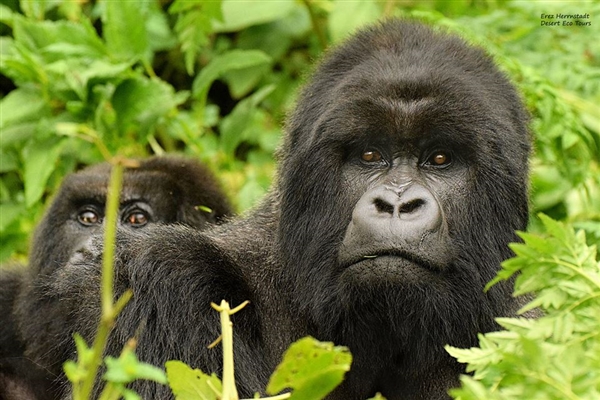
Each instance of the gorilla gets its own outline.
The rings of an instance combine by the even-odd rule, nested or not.
[[[38,369],[27,359],[22,357],[27,347],[33,353],[45,351],[46,345],[38,339],[40,326],[36,322],[36,315],[45,312],[48,306],[43,297],[45,277],[55,273],[60,274],[60,269],[84,242],[102,229],[110,170],[110,165],[106,163],[90,167],[67,177],[63,183],[56,197],[36,231],[32,246],[29,270],[14,267],[0,271],[0,309],[2,313],[0,321],[0,397],[16,398],[18,392],[22,398],[52,398],[52,378],[60,373],[59,369]],[[220,223],[233,213],[228,200],[215,177],[205,166],[193,161],[175,157],[153,157],[140,162],[137,168],[125,170],[119,210],[118,224],[121,229],[139,229],[155,223],[180,223],[195,228],[203,228],[208,224]],[[51,305],[50,316],[59,311],[61,306]],[[25,298],[37,301],[19,303],[20,294]],[[28,376],[28,384],[20,376]],[[35,281],[34,286],[28,287],[30,281]]]
[[[279,166],[275,184],[260,204],[248,215],[201,232],[180,226],[155,226],[145,230],[123,230],[119,233],[115,275],[117,295],[130,287],[135,295],[119,317],[109,339],[107,354],[118,354],[128,338],[137,335],[139,359],[157,365],[176,358],[207,372],[222,373],[221,354],[205,347],[219,335],[218,315],[208,305],[225,298],[233,307],[247,299],[252,303],[233,317],[236,376],[241,397],[262,389],[288,345],[306,335],[348,346],[354,356],[351,371],[328,399],[361,400],[380,392],[389,399],[446,399],[448,389],[456,385],[465,368],[444,351],[444,344],[467,347],[477,344],[477,333],[499,329],[494,317],[513,315],[525,300],[512,297],[512,282],[500,283],[485,293],[483,288],[495,275],[502,261],[513,255],[507,245],[518,240],[514,230],[524,230],[528,220],[528,158],[531,148],[527,114],[515,88],[484,52],[447,33],[439,32],[414,22],[390,20],[364,30],[326,55],[299,97],[298,105],[288,120],[286,134],[278,154]],[[98,298],[102,241],[93,239],[62,268],[38,277],[39,291],[23,299],[37,327],[26,354],[42,365],[53,367],[76,355],[70,336],[75,330],[91,341],[100,313]],[[169,388],[150,382],[137,382],[131,386],[144,398],[171,398]]]

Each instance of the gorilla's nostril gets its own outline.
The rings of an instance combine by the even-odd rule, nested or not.
[[[394,211],[394,206],[388,202],[380,198],[376,198],[373,202],[379,213],[386,213],[392,215]]]
[[[399,206],[399,213],[410,213],[414,211],[425,204],[425,201],[422,199],[415,199],[408,202],[404,203]]]

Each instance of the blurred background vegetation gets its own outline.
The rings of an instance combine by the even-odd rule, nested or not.
[[[247,210],[267,191],[275,172],[274,156],[287,114],[292,108],[299,89],[322,52],[363,25],[391,16],[414,18],[455,31],[489,51],[520,88],[533,117],[531,127],[536,143],[532,162],[532,216],[541,212],[586,231],[588,243],[600,243],[600,31],[600,4],[596,2],[520,2],[473,0],[438,1],[248,0],[173,0],[97,1],[77,0],[2,0],[0,14],[0,261],[11,259],[26,260],[29,236],[65,175],[84,166],[103,161],[107,154],[137,157],[176,151],[206,162],[219,175],[240,212]],[[591,26],[541,27],[541,13],[590,13]],[[541,223],[533,216],[530,230],[537,231]]]

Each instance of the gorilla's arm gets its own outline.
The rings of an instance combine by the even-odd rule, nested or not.
[[[17,295],[21,289],[23,278],[22,266],[15,266],[17,267],[5,270],[0,270],[0,310],[8,314],[12,313],[13,308]],[[2,318],[4,323],[0,324],[0,366],[3,358],[21,355],[25,347],[18,338],[16,327],[16,322],[9,314],[6,318]]]
[[[22,266],[16,265],[0,271],[0,309],[4,313],[0,325],[0,399],[35,399],[39,400],[55,398],[57,389],[53,382],[54,377],[45,370],[25,356],[25,344],[18,334],[17,321],[13,312],[17,298],[26,280],[26,272]]]

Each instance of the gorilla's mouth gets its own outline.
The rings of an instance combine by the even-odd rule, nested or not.
[[[342,270],[346,270],[355,266],[368,264],[375,267],[380,266],[384,266],[388,268],[396,268],[400,269],[408,267],[415,267],[433,272],[440,272],[440,268],[425,260],[413,254],[407,252],[396,250],[383,250],[385,251],[370,252],[367,254],[356,255],[346,260],[340,260],[340,263]]]

